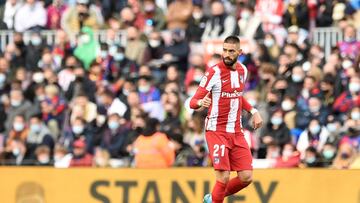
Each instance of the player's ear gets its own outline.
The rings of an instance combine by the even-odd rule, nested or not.
[[[242,55],[243,52],[242,49],[239,48],[238,51],[238,55]]]

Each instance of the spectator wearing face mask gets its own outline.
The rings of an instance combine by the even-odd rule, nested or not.
[[[331,166],[333,161],[336,156],[337,152],[337,150],[336,146],[330,143],[326,143],[324,146],[322,152],[321,150],[321,155],[323,162],[323,166],[325,167],[329,167]]]
[[[41,115],[34,115],[30,117],[29,126],[29,130],[28,135],[26,139],[26,143],[27,149],[26,156],[31,159],[35,159],[36,157],[36,149],[40,146],[46,146],[49,150],[54,148],[54,138],[55,138],[51,133],[49,129],[41,119]]]
[[[324,107],[321,101],[318,97],[310,97],[308,101],[308,105],[307,109],[299,111],[298,112],[296,116],[296,127],[302,129],[308,128],[307,127],[311,120],[316,119],[320,122],[321,125],[324,125],[326,123],[326,119],[329,114],[329,111],[325,108]]]
[[[148,38],[147,47],[144,54],[144,62],[146,63],[148,62],[150,66],[153,66],[157,68],[162,68],[162,67],[164,64],[164,62],[161,63],[156,61],[161,59],[163,56],[165,48],[165,44],[160,32],[156,31],[153,31],[149,33]]]
[[[338,146],[341,138],[343,134],[343,124],[341,120],[333,115],[329,115],[327,118],[327,123],[326,127],[329,132],[329,136],[326,142],[331,144],[335,146]]]
[[[260,17],[254,14],[254,7],[249,5],[245,5],[242,10],[240,15],[240,19],[238,20],[237,24],[240,34],[240,36],[244,37],[247,39],[263,39],[264,37],[264,32],[262,28],[262,24],[261,19]]]
[[[295,128],[296,127],[295,123],[296,113],[297,115],[296,106],[296,99],[293,95],[287,94],[289,95],[285,95],[283,100],[281,103],[281,108],[284,112],[284,122],[289,129],[291,130]]]
[[[303,131],[300,135],[296,148],[301,154],[302,159],[305,155],[305,151],[309,146],[313,147],[318,151],[316,152],[321,152],[323,149],[323,147],[327,140],[329,136],[329,133],[327,129],[316,119],[312,119],[309,124],[308,128]]]
[[[339,42],[338,45],[337,45],[340,51],[340,55],[343,57],[348,57],[353,60],[355,60],[358,55],[359,57],[360,53],[360,41],[356,40],[356,30],[354,26],[350,25],[349,25],[345,27],[344,32],[344,41]]]
[[[27,69],[28,70],[34,71],[38,66],[38,62],[40,61],[41,57],[46,45],[38,29],[37,31],[32,32],[30,39],[30,43],[27,45],[26,49],[25,62],[25,66]]]
[[[136,62],[128,58],[125,54],[125,48],[123,47],[117,47],[115,53],[113,54],[111,64],[109,68],[111,68],[105,71],[106,77],[108,81],[114,81],[116,86],[116,81],[127,77],[131,77],[131,76],[136,74],[138,70],[138,66],[137,66]]]
[[[310,146],[305,150],[304,155],[302,159],[302,163],[303,162],[300,166],[302,168],[315,168],[322,167],[323,165],[320,155],[315,148]]]
[[[282,149],[285,144],[290,142],[291,141],[290,132],[288,128],[284,122],[283,121],[283,112],[280,110],[276,110],[272,115],[270,120],[262,131],[260,141],[261,139],[260,145],[259,152],[258,154],[259,158],[263,158],[265,154],[261,154],[266,150],[268,144],[273,143],[277,143],[275,144],[279,145]]]
[[[29,132],[29,130],[26,125],[26,121],[24,115],[21,115],[19,114],[15,116],[13,121],[12,123],[12,127],[9,132],[6,141],[6,147],[10,146],[13,140],[18,140],[24,143],[25,143]]]
[[[202,2],[201,0],[193,0],[193,8],[192,15],[189,19],[188,22],[188,26],[186,30],[186,38],[187,38],[189,42],[201,42],[201,37],[205,29],[206,23],[208,19],[208,17],[204,14]]]
[[[129,154],[127,150],[127,148],[130,143],[130,139],[129,135],[130,127],[129,123],[128,123],[116,113],[109,115],[107,123],[107,126],[101,134],[102,134],[101,148],[108,150],[111,158],[121,159],[125,161],[125,159],[129,158]]]
[[[276,159],[275,163],[274,168],[297,168],[300,162],[300,153],[296,151],[295,146],[289,143],[287,144],[285,144],[282,150],[281,155],[281,156]]]
[[[360,80],[359,76],[354,76],[352,77],[351,77],[349,82],[348,85],[348,90],[344,91],[335,101],[333,106],[333,110],[337,112],[344,113],[354,107],[360,107]]]
[[[91,127],[92,126],[87,125],[85,120],[81,118],[76,118],[75,120],[70,123],[70,126],[66,126],[63,133],[59,139],[58,143],[66,147],[71,150],[74,143],[78,140],[82,140],[82,142],[85,142],[86,148],[87,152],[92,152],[93,150],[92,142],[93,136],[93,131]]]
[[[31,103],[25,100],[23,96],[22,90],[18,89],[14,89],[10,91],[10,106],[7,112],[7,119],[5,123],[6,129],[9,131],[12,127],[12,123],[14,122],[14,118],[18,115],[20,114],[25,115],[24,118],[29,117],[29,116],[31,113]]]
[[[24,160],[26,151],[26,147],[23,141],[16,139],[14,139],[10,142],[9,142],[5,148],[5,150],[3,153],[4,160],[2,162],[7,165],[26,165],[30,163],[26,160]]]
[[[154,0],[144,0],[143,3],[144,18],[148,21],[151,21],[151,25],[149,26],[153,27],[154,30],[158,31],[163,30],[166,24],[166,21],[164,13],[161,8],[157,6],[157,2]]]
[[[51,151],[49,147],[50,146],[44,145],[40,145],[36,148],[35,153],[35,157],[36,157],[34,165],[39,166],[51,166],[53,164],[51,158]]]

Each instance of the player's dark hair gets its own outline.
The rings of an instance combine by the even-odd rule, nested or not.
[[[228,36],[224,41],[224,43],[239,44],[240,43],[240,39],[236,36],[234,35],[230,35],[232,36]]]

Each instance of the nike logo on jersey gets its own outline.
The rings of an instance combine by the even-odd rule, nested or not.
[[[224,83],[228,81],[229,80],[222,80],[222,83]]]

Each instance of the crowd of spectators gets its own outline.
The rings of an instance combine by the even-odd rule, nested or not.
[[[205,112],[195,112],[189,108],[189,102],[207,68],[222,60],[220,53],[213,53],[207,58],[204,51],[204,43],[223,39],[230,34],[239,35],[245,42],[248,50],[239,59],[249,70],[244,97],[260,111],[265,123],[262,129],[253,132],[249,115],[243,111],[244,133],[254,156],[254,168],[309,167],[360,168],[360,41],[355,37],[360,25],[360,2],[355,0],[165,0],[1,0],[0,5],[0,29],[14,31],[13,40],[7,44],[0,57],[0,165],[24,165],[53,166],[63,168],[79,166],[108,167],[140,167],[209,166],[206,144],[203,136]],[[332,48],[330,55],[326,55],[322,47],[312,43],[311,34],[316,27],[337,27],[343,31],[344,38]],[[55,39],[49,44],[42,34],[43,30],[56,30]],[[106,30],[106,39],[100,41],[94,34],[100,30]],[[119,39],[120,30],[126,38],[126,44]],[[28,42],[24,38],[24,32],[30,33]],[[70,40],[70,36],[76,36],[75,44]]]

